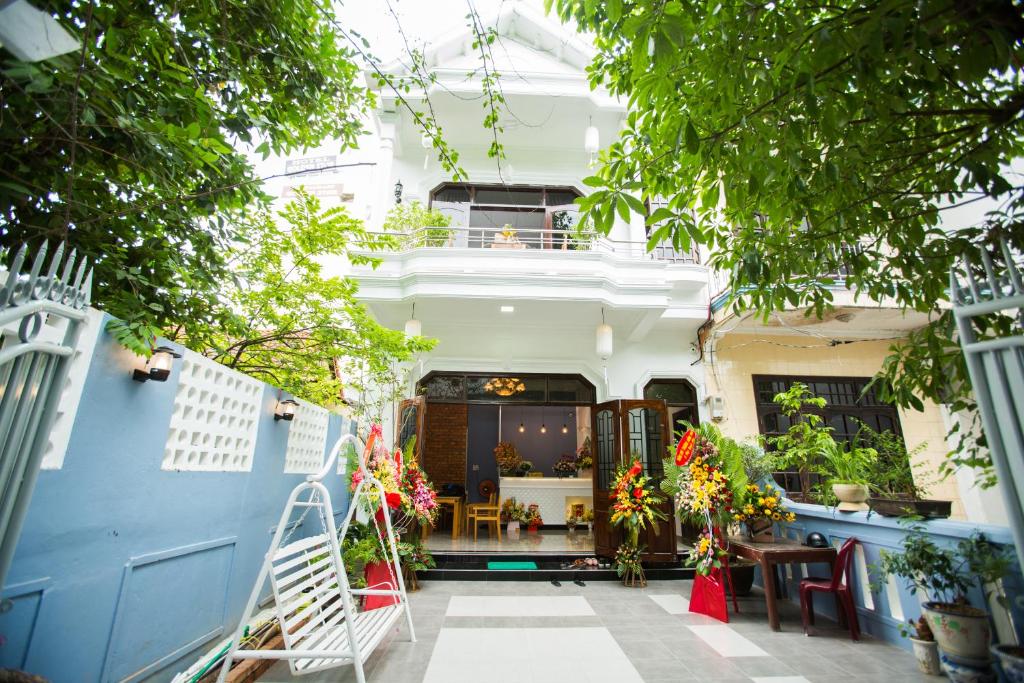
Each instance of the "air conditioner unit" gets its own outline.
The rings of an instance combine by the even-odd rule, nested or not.
[[[707,397],[707,402],[710,412],[710,416],[713,421],[720,421],[724,419],[725,415],[724,399],[720,396],[715,395]]]

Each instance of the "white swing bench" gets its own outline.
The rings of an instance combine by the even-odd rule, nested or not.
[[[375,488],[378,501],[385,501],[384,485],[365,469],[365,456],[358,459],[363,478],[353,493],[340,535],[336,531],[330,495],[322,481],[332,469],[345,444],[358,444],[355,436],[345,434],[336,443],[320,472],[309,476],[291,492],[243,615],[221,668],[217,683],[224,683],[234,659],[287,659],[293,675],[308,674],[348,664],[353,664],[358,683],[365,683],[364,663],[404,613],[412,642],[416,641],[390,514],[384,513],[390,580],[377,587],[351,590],[341,556],[339,538],[344,538],[367,487]],[[238,649],[247,623],[254,611],[265,581],[270,577],[277,619],[281,627],[285,650]],[[320,533],[282,546],[294,508],[305,508],[302,517],[311,509],[319,511]],[[367,611],[358,612],[353,602],[356,596],[394,596],[396,604]]]

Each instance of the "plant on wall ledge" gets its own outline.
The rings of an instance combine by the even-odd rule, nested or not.
[[[426,207],[416,200],[412,202],[397,204],[386,215],[383,225],[383,230],[390,235],[400,235],[405,237],[401,245],[408,248],[419,247],[448,247],[454,231],[450,227],[451,219],[440,211]]]
[[[806,384],[795,381],[788,390],[774,396],[773,401],[780,406],[782,413],[790,420],[790,426],[785,434],[767,439],[768,444],[777,450],[784,466],[795,469],[799,474],[801,485],[801,496],[805,498],[811,490],[811,476],[817,469],[824,450],[834,443],[831,434],[832,428],[824,425],[822,416],[811,410],[825,408],[826,400],[813,395]]]
[[[494,450],[495,457],[499,468],[499,473],[503,476],[510,476],[516,473],[522,460],[517,448],[513,442],[503,441],[498,443]]]

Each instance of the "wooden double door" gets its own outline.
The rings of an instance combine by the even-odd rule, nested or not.
[[[617,468],[639,458],[645,472],[659,482],[664,476],[663,459],[668,457],[671,436],[666,403],[662,400],[618,400],[597,404],[592,407],[593,484],[595,551],[598,556],[612,557],[622,540],[622,530],[610,524],[609,513]],[[667,500],[660,506],[668,518],[640,533],[640,544],[647,547],[641,559],[653,562],[676,562],[677,556],[674,508],[671,500]]]

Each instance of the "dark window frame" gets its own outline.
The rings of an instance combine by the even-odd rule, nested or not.
[[[554,373],[474,372],[430,371],[416,382],[416,394],[424,396],[429,403],[456,403],[479,404],[517,405],[580,406],[590,406],[596,403],[596,387],[582,375],[570,373]],[[502,378],[534,379],[543,379],[545,384],[543,401],[522,401],[494,399],[489,400],[471,399],[467,397],[467,378]],[[549,380],[568,380],[578,381],[591,392],[593,400],[585,401],[550,401]],[[458,398],[439,399],[426,396],[425,384],[437,377],[455,377],[462,378],[462,393]]]
[[[667,417],[671,423],[674,413],[680,409],[690,409],[694,418],[692,423],[697,426],[700,422],[700,416],[698,392],[697,388],[692,382],[685,378],[665,378],[653,377],[643,387],[643,400],[665,400],[667,408]],[[674,402],[647,395],[653,384],[680,384],[688,387],[692,392],[693,402]],[[674,438],[676,430],[676,424],[669,424],[670,438]]]
[[[507,185],[488,183],[460,183],[446,182],[438,185],[430,191],[428,207],[432,208],[435,196],[442,191],[453,188],[462,188],[467,190],[469,194],[468,206],[484,209],[494,209],[541,212],[553,206],[565,206],[565,203],[552,204],[548,202],[548,193],[565,192],[575,194],[577,199],[585,196],[578,188],[568,185]],[[519,190],[537,192],[541,192],[541,203],[536,205],[524,204],[479,203],[475,200],[477,190],[500,191],[514,191]]]
[[[759,434],[765,439],[785,433],[767,429],[766,418],[781,413],[778,405],[771,401],[762,401],[760,383],[767,382],[784,383],[783,392],[795,382],[801,382],[808,385],[813,395],[818,396],[814,391],[814,385],[823,383],[840,384],[853,384],[853,392],[843,392],[844,396],[856,396],[853,404],[828,402],[824,409],[811,408],[804,412],[821,415],[825,425],[829,425],[831,418],[841,416],[854,417],[870,425],[872,420],[864,418],[875,416],[884,416],[892,422],[892,432],[903,439],[903,432],[897,408],[876,398],[871,403],[863,404],[864,399],[874,397],[874,391],[864,395],[863,388],[873,380],[869,377],[832,376],[780,375],[752,375],[752,383]],[[800,491],[799,477],[790,472],[776,472],[775,476],[777,481],[789,491]],[[854,433],[847,432],[840,439],[852,445]],[[769,390],[777,394],[778,386]]]

